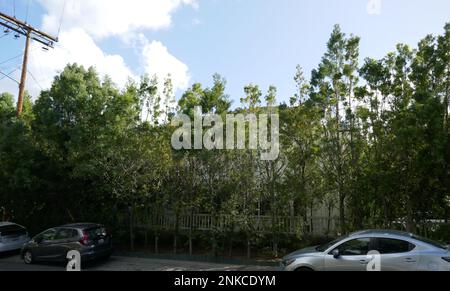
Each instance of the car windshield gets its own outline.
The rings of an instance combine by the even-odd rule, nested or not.
[[[341,237],[337,239],[330,242],[317,247],[316,250],[319,252],[324,252],[331,247],[340,241],[346,238],[347,237]]]
[[[448,247],[444,244],[440,242],[433,241],[433,240],[418,236],[413,236],[413,238],[422,242],[424,242],[438,248],[446,250]]]

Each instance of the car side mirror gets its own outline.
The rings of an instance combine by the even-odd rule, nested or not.
[[[336,249],[332,251],[332,254],[335,259],[338,259],[340,257],[340,253],[339,249]]]

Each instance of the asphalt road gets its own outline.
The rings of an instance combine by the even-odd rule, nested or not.
[[[197,262],[166,260],[126,257],[118,256],[114,256],[106,261],[102,261],[90,264],[82,267],[82,270],[87,271],[274,271],[277,269],[272,267],[256,266],[233,265],[209,263]],[[4,254],[0,256],[0,271],[65,271],[65,266],[58,264],[42,264],[26,265],[20,258],[18,254]]]

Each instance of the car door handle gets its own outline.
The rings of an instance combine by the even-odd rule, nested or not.
[[[368,264],[368,261],[366,260],[360,260],[359,262],[361,263],[359,264],[366,265]]]
[[[407,263],[414,263],[417,261],[415,259],[411,258],[406,258],[404,261]]]

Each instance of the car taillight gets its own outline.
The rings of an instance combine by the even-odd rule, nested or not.
[[[449,264],[450,262],[450,257],[443,257],[442,259],[448,262]]]
[[[83,232],[83,234],[80,240],[80,243],[84,245],[88,245],[89,243],[89,238],[88,234],[87,234]]]

